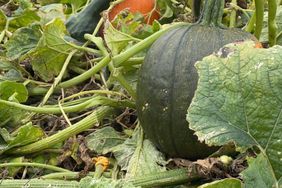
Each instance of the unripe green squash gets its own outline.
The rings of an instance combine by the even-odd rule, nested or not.
[[[224,0],[206,0],[204,6],[203,13],[198,23],[177,28],[169,31],[162,36],[152,45],[147,54],[140,71],[140,75],[137,86],[137,107],[138,117],[146,135],[160,150],[172,157],[180,157],[194,160],[207,157],[218,148],[208,146],[199,142],[193,131],[189,129],[188,123],[186,117],[187,110],[191,102],[197,87],[198,75],[194,66],[195,62],[212,53],[218,50],[226,44],[233,42],[251,39],[256,40],[252,35],[239,29],[230,29],[226,28],[221,25],[224,4]]]
[[[84,36],[84,34],[89,33],[89,34],[93,33],[93,32],[101,18],[101,12],[109,7],[110,3],[110,0],[92,0],[83,10],[78,13],[73,15],[66,21],[66,25],[67,29],[72,37],[80,41],[85,41]]]

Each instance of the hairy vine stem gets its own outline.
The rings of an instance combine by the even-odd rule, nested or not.
[[[20,163],[4,163],[0,164],[0,168],[7,167],[28,167],[26,166],[34,167],[43,168],[54,171],[61,172],[66,172],[64,173],[69,172],[67,173],[72,172],[66,169],[51,165],[39,163],[34,163],[22,162]]]
[[[237,17],[236,10],[234,7],[231,12],[230,18],[230,22],[229,27],[231,28],[236,27],[236,19]],[[237,0],[232,0],[232,2],[230,3],[237,5]]]
[[[263,22],[264,10],[264,0],[255,0],[255,7],[256,19],[256,23],[255,32],[254,34],[258,40],[259,40],[262,30],[263,26]]]
[[[268,0],[268,27],[269,41],[269,45],[272,46],[276,44],[277,30],[276,18],[277,6],[277,0]]]
[[[9,150],[4,154],[13,154],[20,155],[29,154],[41,151],[48,148],[51,148],[58,143],[62,142],[70,137],[75,135],[88,129],[92,127],[96,124],[100,122],[106,116],[110,114],[115,114],[115,112],[113,108],[109,107],[99,107],[91,114],[86,117],[80,121],[53,135],[45,138],[36,142],[17,148]]]

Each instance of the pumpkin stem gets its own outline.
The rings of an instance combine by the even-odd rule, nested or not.
[[[199,22],[202,25],[206,25],[220,27],[224,27],[221,22],[222,22],[222,18],[223,14],[225,0],[206,0],[205,3],[203,11],[200,19]]]
[[[194,21],[198,21],[199,17],[200,19],[201,9],[201,0],[193,0],[192,3],[192,9],[193,17]]]

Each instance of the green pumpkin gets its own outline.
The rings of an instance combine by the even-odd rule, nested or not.
[[[73,15],[66,21],[66,25],[67,29],[72,37],[80,41],[85,41],[84,36],[87,33],[92,34],[98,23],[101,18],[101,12],[109,7],[110,1],[111,0],[92,0],[83,10],[78,13]]]
[[[194,66],[195,62],[212,53],[218,50],[226,44],[237,41],[240,41],[249,39],[256,40],[252,35],[239,29],[229,29],[221,26],[221,21],[223,12],[224,0],[206,0],[202,16],[197,24],[189,25],[177,28],[169,31],[159,38],[151,47],[146,55],[144,63],[141,68],[140,75],[137,86],[137,107],[138,117],[146,135],[160,150],[172,157],[180,157],[195,160],[200,158],[204,158],[214,152],[217,148],[208,146],[199,142],[193,131],[189,129],[186,119],[187,110],[191,102],[197,87],[198,77],[197,71]]]

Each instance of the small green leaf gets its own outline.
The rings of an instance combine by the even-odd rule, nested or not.
[[[22,83],[18,83],[13,81],[2,81],[4,82],[0,82],[0,99],[3,100],[10,100],[18,102],[25,102],[28,98],[28,92],[26,88]],[[0,127],[4,125],[10,121],[12,121],[15,123],[19,121],[20,121],[24,114],[25,113],[21,110],[15,108],[9,107],[3,104],[0,104]]]
[[[42,4],[40,5],[45,5],[57,3],[60,3],[61,0],[38,0],[38,3]]]
[[[1,148],[0,153],[7,150],[18,146],[22,146],[36,141],[40,139],[45,135],[44,131],[40,128],[31,124],[32,123],[28,123],[28,124],[22,126],[12,134],[11,133],[8,137],[7,132],[5,134],[5,129],[1,129],[1,135],[2,139],[6,142],[5,146],[3,146],[3,142]]]
[[[30,27],[23,27],[15,31],[12,36],[5,45],[5,46],[7,50],[7,54],[6,52],[7,57],[13,60],[18,58],[22,55],[26,53],[32,49],[35,48],[41,36],[40,27],[39,25],[34,25]]]
[[[66,3],[71,5],[74,12],[76,12],[88,1],[86,0],[63,0],[59,1],[62,3]]]
[[[109,21],[106,21],[104,31],[105,31],[104,35],[105,41],[108,47],[111,51],[112,54],[115,55],[119,54],[129,43],[129,42],[133,40],[133,37],[130,37],[130,36],[115,29]]]
[[[19,172],[22,167],[8,167],[7,170],[10,178],[11,177],[15,177],[18,172]],[[24,157],[16,157],[18,158],[13,158],[8,160],[9,163],[20,163],[24,161]]]
[[[0,70],[3,72],[0,75],[0,81],[4,80],[17,81],[23,81],[23,76],[21,72],[22,68],[16,62],[10,61],[6,58],[0,56]]]
[[[112,22],[111,22],[113,27],[119,31],[128,35],[139,39],[143,39],[149,36],[160,29],[160,25],[158,28],[157,25],[157,21],[156,20],[154,21],[155,23],[154,27],[151,25],[145,23],[144,15],[138,12],[137,13],[133,13],[127,10],[124,10],[118,14]]]
[[[8,125],[12,125],[9,127],[13,127],[19,123],[25,115],[25,112],[16,108],[9,107],[5,105],[1,104],[0,105],[0,127],[4,126],[5,125],[9,122],[12,123]]]
[[[173,16],[173,11],[170,7],[170,6],[166,4],[166,7],[165,12],[162,16],[162,18],[169,18]]]
[[[61,53],[68,53],[72,50],[75,49],[67,43],[64,39],[64,37],[67,33],[67,31],[63,21],[61,19],[57,18],[45,25],[45,26],[43,29],[43,37],[44,43],[48,48],[52,49]]]
[[[0,129],[1,141],[2,139],[2,141],[7,143],[11,141],[12,139],[7,129],[4,128]]]
[[[66,15],[64,13],[64,8],[65,8],[63,4],[59,4],[53,3],[55,4],[51,4],[40,7],[39,12],[38,10],[38,15],[39,15],[41,19],[41,23],[44,25],[56,18],[58,18],[64,21],[66,20]]]
[[[199,186],[198,188],[242,188],[242,184],[240,180],[239,179],[231,178],[226,178],[228,179],[219,180],[209,183]]]
[[[154,173],[165,171],[165,167],[163,167],[165,164],[164,156],[157,150],[149,140],[143,140],[143,132],[139,127],[134,133],[132,137],[124,142],[124,143],[116,147],[113,151],[114,155],[116,158],[118,163],[122,168],[123,170],[127,170],[126,178],[130,178],[138,176],[141,176],[145,174]]]
[[[25,10],[18,15],[17,15],[13,17],[9,18],[9,29],[10,31],[14,31],[18,29],[19,28],[28,26],[30,24],[35,23],[39,21],[40,21],[40,17],[37,14],[35,10],[25,9]]]
[[[0,31],[3,31],[5,28],[7,20],[7,18],[3,11],[0,9]]]
[[[42,79],[47,82],[51,81],[59,74],[65,60],[67,56],[66,54],[60,53],[47,47],[40,47],[28,54],[29,56],[29,60],[31,61],[32,67],[35,73]]]
[[[22,83],[18,83],[11,81],[2,81],[4,82],[0,82],[0,99],[4,100],[8,100],[12,95],[18,102],[26,102],[26,101],[28,97],[28,92],[26,88]]]
[[[98,130],[91,134],[86,137],[86,141],[87,147],[91,150],[96,152],[99,154],[106,154],[112,151],[113,147],[117,146],[117,145],[121,144],[125,141],[125,137],[120,135],[120,134],[111,127],[105,127],[103,128]]]
[[[248,161],[249,167],[241,173],[243,178],[245,188],[279,188],[276,180],[269,163],[267,157],[262,154],[260,154],[255,158],[249,158]]]
[[[129,162],[129,164],[127,170],[126,178],[131,178],[141,176],[145,174],[156,173],[164,171],[166,171],[165,165],[166,163],[163,154],[158,151],[152,143],[148,140],[144,140],[142,144],[143,145],[137,145],[137,147],[134,153]]]
[[[29,0],[18,0],[19,6],[19,8],[24,9],[32,8],[33,6],[32,2]]]
[[[42,138],[45,134],[43,130],[39,127],[32,125],[32,123],[27,123],[27,124],[22,126],[17,130],[16,131],[16,135],[8,144],[9,147],[22,146],[27,144],[32,143]]]
[[[162,16],[161,19],[164,18],[171,18],[173,15],[174,14],[172,8],[171,9],[172,5],[172,1],[168,0],[157,0],[157,3],[160,10]]]

